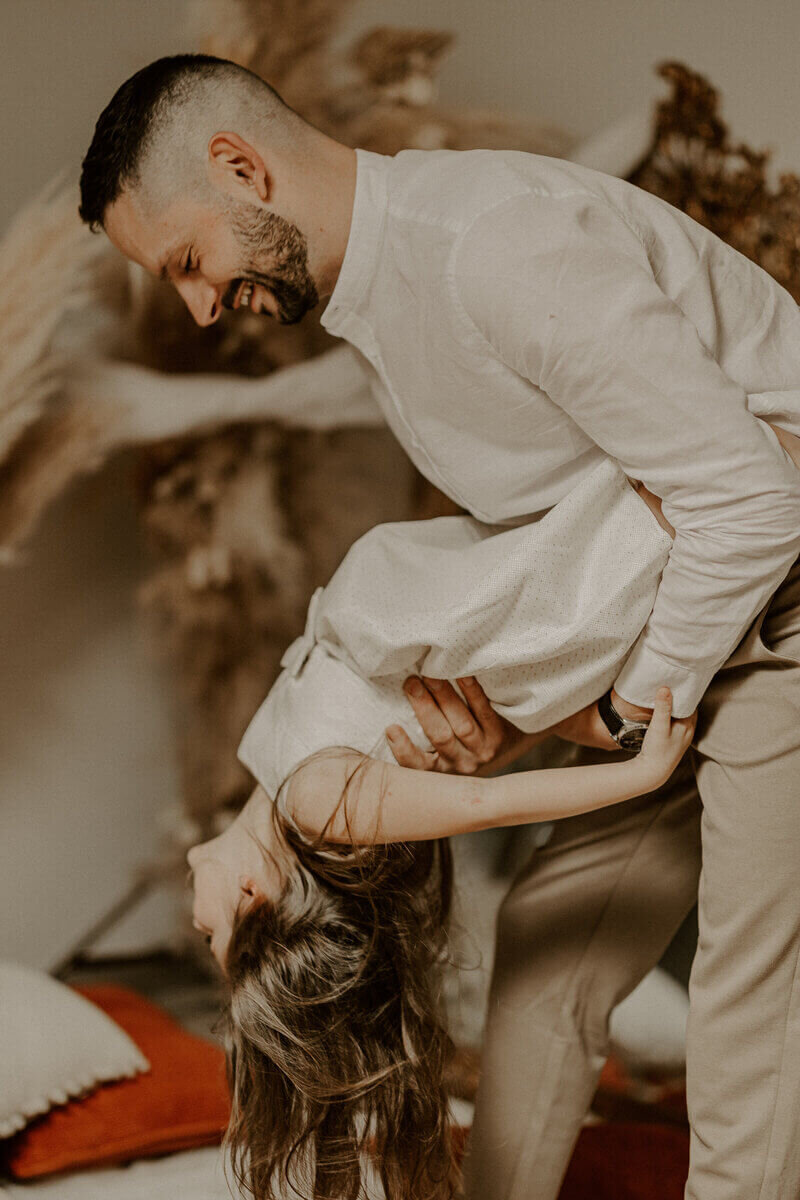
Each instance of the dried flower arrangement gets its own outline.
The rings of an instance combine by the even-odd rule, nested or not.
[[[719,92],[704,78],[676,61],[660,63],[656,72],[671,85],[671,94],[656,106],[653,146],[629,180],[681,209],[766,270],[800,303],[800,177],[794,173],[781,173],[776,191],[770,189],[766,173],[770,156],[769,151],[756,151],[741,143],[731,143],[727,126],[719,115]]]

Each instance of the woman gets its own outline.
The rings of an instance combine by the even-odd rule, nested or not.
[[[469,830],[560,818],[654,790],[669,776],[690,742],[695,720],[670,721],[670,694],[664,689],[640,754],[624,762],[479,779],[414,771],[396,765],[384,728],[408,716],[402,683],[410,671],[447,678],[474,677],[492,704],[532,744],[608,687],[649,615],[672,538],[657,501],[607,460],[538,522],[499,531],[462,516],[376,527],[355,544],[327,587],[314,595],[305,632],[284,655],[284,670],[245,734],[239,753],[261,784],[223,835],[189,852],[195,886],[195,919],[228,977],[232,997],[227,1019],[233,1106],[229,1134],[237,1175],[258,1199],[284,1194],[288,1184],[307,1196],[356,1197],[366,1154],[370,1150],[387,1197],[451,1197],[457,1184],[449,1140],[442,1074],[449,1047],[441,1013],[438,972],[443,960],[451,881],[447,836]]]

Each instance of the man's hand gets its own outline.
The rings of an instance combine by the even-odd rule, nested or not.
[[[469,775],[482,774],[498,768],[517,757],[532,743],[530,735],[526,735],[495,712],[480,685],[471,677],[457,679],[463,698],[448,681],[412,677],[404,683],[404,690],[425,733],[436,750],[425,752],[417,748],[400,725],[390,726],[386,732],[394,757],[400,765],[417,769]]]
[[[495,712],[478,682],[472,676],[456,680],[463,696],[447,681],[411,677],[404,683],[404,689],[423,730],[435,749],[427,752],[419,749],[400,725],[391,726],[386,731],[390,747],[399,765],[417,769],[469,775],[484,775],[508,765],[530,748],[552,734],[581,745],[612,751],[620,749],[600,717],[596,701],[548,729],[535,734],[525,734]],[[612,700],[619,714],[633,720],[649,720],[653,710],[630,705],[612,690]]]

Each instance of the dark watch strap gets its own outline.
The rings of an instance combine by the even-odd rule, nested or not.
[[[621,716],[615,708],[611,699],[611,688],[598,701],[598,712],[612,737],[622,749],[631,752],[638,752],[641,748],[645,734],[649,726],[649,721],[632,721]]]

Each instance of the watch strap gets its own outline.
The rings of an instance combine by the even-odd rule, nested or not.
[[[611,699],[611,688],[598,700],[598,712],[612,737],[620,746],[627,735],[633,735],[638,732],[642,735],[649,727],[649,721],[635,721],[625,718],[618,713]],[[635,741],[640,742],[641,738],[636,738]]]
[[[624,725],[623,719],[614,707],[611,698],[610,688],[598,701],[598,712],[612,737],[616,740]]]

